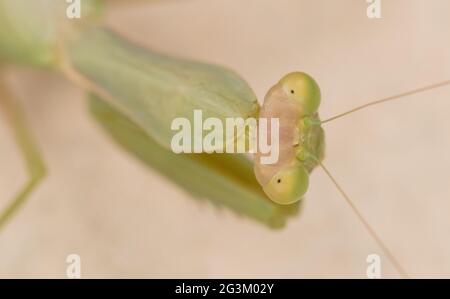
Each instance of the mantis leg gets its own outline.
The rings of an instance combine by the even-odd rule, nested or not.
[[[7,89],[1,81],[0,84],[0,108],[4,113],[6,121],[10,126],[17,145],[25,162],[28,177],[27,181],[8,204],[4,210],[0,212],[0,230],[19,208],[21,207],[32,192],[45,176],[46,171],[45,166],[33,137],[26,124],[20,106],[7,91]]]

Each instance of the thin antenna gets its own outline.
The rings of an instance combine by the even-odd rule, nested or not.
[[[445,86],[450,84],[450,80],[448,80],[439,83],[427,86],[410,91],[399,94],[378,100],[370,102],[361,106],[355,108],[346,112],[340,114],[320,122],[321,124],[326,123],[331,121],[342,117],[357,111],[361,110],[370,106],[371,106],[387,102],[401,98],[418,93],[424,92],[433,89]]]
[[[316,159],[316,160],[324,171],[328,176],[334,184],[343,197],[361,222],[367,230],[371,236],[381,248],[385,254],[389,259],[392,263],[401,276],[405,278],[409,278],[406,272],[399,262],[387,247],[382,240],[367,221],[366,221],[364,217],[354,204],[350,198],[344,191],[332,175],[328,170],[322,163],[320,160]]]

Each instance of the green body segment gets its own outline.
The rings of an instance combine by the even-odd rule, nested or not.
[[[149,135],[163,147],[169,148],[174,132],[171,128],[172,121],[176,118],[185,118],[194,124],[194,110],[201,110],[204,119],[212,117],[220,119],[224,124],[226,118],[246,118],[258,116],[259,107],[256,97],[249,85],[233,71],[219,66],[171,57],[141,47],[130,43],[107,29],[95,27],[89,30],[83,31],[68,44],[67,49],[69,62],[74,70],[108,95],[109,102],[119,109],[145,130]],[[204,138],[208,132],[204,131],[202,136],[196,136],[193,131],[193,138]],[[234,140],[225,140],[224,145],[229,142]],[[223,150],[222,146],[216,150]]]

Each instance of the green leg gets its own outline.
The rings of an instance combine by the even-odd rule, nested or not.
[[[44,177],[46,172],[44,164],[35,142],[23,118],[20,106],[11,96],[2,82],[0,82],[0,108],[4,113],[7,122],[11,128],[17,145],[20,150],[25,162],[28,178],[26,183],[18,192],[3,211],[0,211],[0,230],[20,207],[21,207],[31,193]]]

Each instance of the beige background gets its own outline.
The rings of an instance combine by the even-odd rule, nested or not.
[[[82,277],[365,277],[367,254],[382,253],[351,212],[322,171],[315,170],[302,214],[280,231],[271,231],[259,224],[197,201],[114,145],[87,114],[82,91],[55,75],[32,70],[16,69],[7,77],[24,106],[51,173],[27,204],[0,235],[0,277],[65,277],[65,257],[72,252],[82,256]],[[114,28],[135,41],[166,52],[225,65],[234,69],[247,79],[261,100],[272,84],[288,71],[303,70],[314,76],[322,88],[323,100],[321,115],[325,118],[371,100],[405,91],[450,78],[450,2],[446,0],[383,0],[383,20],[368,20],[365,0],[271,0],[182,0],[114,6],[108,13],[107,20]],[[450,88],[447,87],[367,110],[326,125],[327,141],[327,165],[412,276],[417,277],[450,277],[450,154]],[[23,165],[5,123],[0,124],[0,207],[4,205],[25,180]],[[382,271],[385,277],[398,277],[390,263],[383,257]]]

